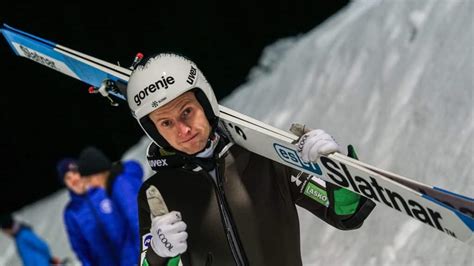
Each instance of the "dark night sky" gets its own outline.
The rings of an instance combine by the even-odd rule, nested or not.
[[[137,51],[147,54],[163,51],[175,51],[186,55],[196,62],[216,91],[217,98],[221,99],[244,81],[249,69],[257,63],[263,48],[280,38],[307,32],[347,3],[347,1],[260,1],[248,0],[230,2],[220,1],[194,1],[177,5],[174,1],[154,1],[153,5],[136,5],[136,1],[129,1],[130,5],[104,6],[77,4],[47,5],[43,2],[32,4],[14,4],[10,1],[2,4],[0,12],[0,22],[70,48],[112,63],[118,62],[128,67]],[[2,157],[0,184],[0,212],[13,211],[50,194],[61,187],[56,177],[55,166],[57,160],[64,156],[76,156],[85,145],[94,145],[105,151],[112,160],[116,160],[131,146],[141,138],[142,132],[124,104],[115,108],[108,105],[105,99],[87,93],[88,85],[26,59],[15,56],[2,36],[0,41],[2,92],[0,97],[1,111],[1,127],[0,146]]]

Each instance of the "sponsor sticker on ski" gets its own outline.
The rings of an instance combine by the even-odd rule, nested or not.
[[[21,44],[13,42],[12,44],[20,55],[36,62],[63,73],[78,79],[78,77],[66,64],[47,55]]]
[[[301,160],[296,151],[296,150],[283,146],[277,143],[274,143],[274,146],[275,150],[281,159],[286,162],[298,167],[303,168],[313,173],[318,175],[322,175],[322,172],[318,164],[314,163],[306,163]]]
[[[310,182],[308,182],[303,193],[307,196],[319,203],[327,207],[329,206],[329,202],[328,198],[327,193],[325,190]]]
[[[372,173],[369,171],[364,171],[347,163],[339,162],[326,157],[321,157],[320,160],[324,173],[323,178],[327,178],[329,182],[353,191],[359,194],[403,213],[419,221],[451,236],[458,238],[469,234],[469,228],[462,226],[463,222],[457,219],[452,210],[443,206],[436,202],[431,201],[422,197],[417,193],[409,189],[401,189],[400,185],[388,180],[379,177],[377,173]]]

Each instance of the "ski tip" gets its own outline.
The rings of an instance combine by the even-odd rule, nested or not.
[[[0,29],[1,30],[7,30],[14,31],[18,31],[17,29],[5,23],[2,23],[2,25]]]
[[[12,28],[5,23],[3,23],[0,28],[0,32],[2,32],[2,33],[9,28]]]
[[[36,41],[39,41],[52,46],[56,46],[56,43],[52,42],[42,38],[38,37],[34,35],[21,30],[15,28],[10,26],[5,23],[3,23],[3,27],[0,29],[2,32],[3,33],[7,32],[12,34],[13,35],[19,35],[22,37],[26,37],[32,39]]]

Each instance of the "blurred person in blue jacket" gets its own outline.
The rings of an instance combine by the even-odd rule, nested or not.
[[[88,147],[82,150],[77,161],[70,158],[66,158],[60,161],[57,167],[59,176],[63,178],[64,183],[69,190],[71,199],[64,210],[64,221],[72,248],[83,265],[136,265],[138,260],[140,244],[138,228],[137,194],[142,183],[143,173],[141,165],[134,161],[120,161],[112,163],[104,153],[95,147]]]
[[[36,234],[30,226],[23,222],[17,221],[11,214],[7,214],[0,217],[0,227],[3,232],[14,239],[18,254],[25,266],[39,266],[60,265],[60,260],[52,256],[48,244]]]

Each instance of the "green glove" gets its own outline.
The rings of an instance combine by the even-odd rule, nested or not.
[[[178,254],[178,256],[170,258],[167,263],[166,266],[178,266],[180,261],[180,257]],[[144,259],[143,263],[142,261],[142,266],[150,266],[150,265],[146,259]]]
[[[334,190],[334,210],[337,215],[351,215],[355,213],[359,204],[361,196],[351,191],[344,188],[341,188]],[[348,145],[348,156],[354,159],[358,160],[358,158],[354,148],[352,145]]]
[[[358,157],[355,151],[355,149],[352,145],[348,145],[347,150],[348,148],[348,154],[347,156],[352,158],[358,160]]]
[[[178,266],[180,261],[180,257],[179,255],[177,256],[172,258],[168,261],[167,266]]]

